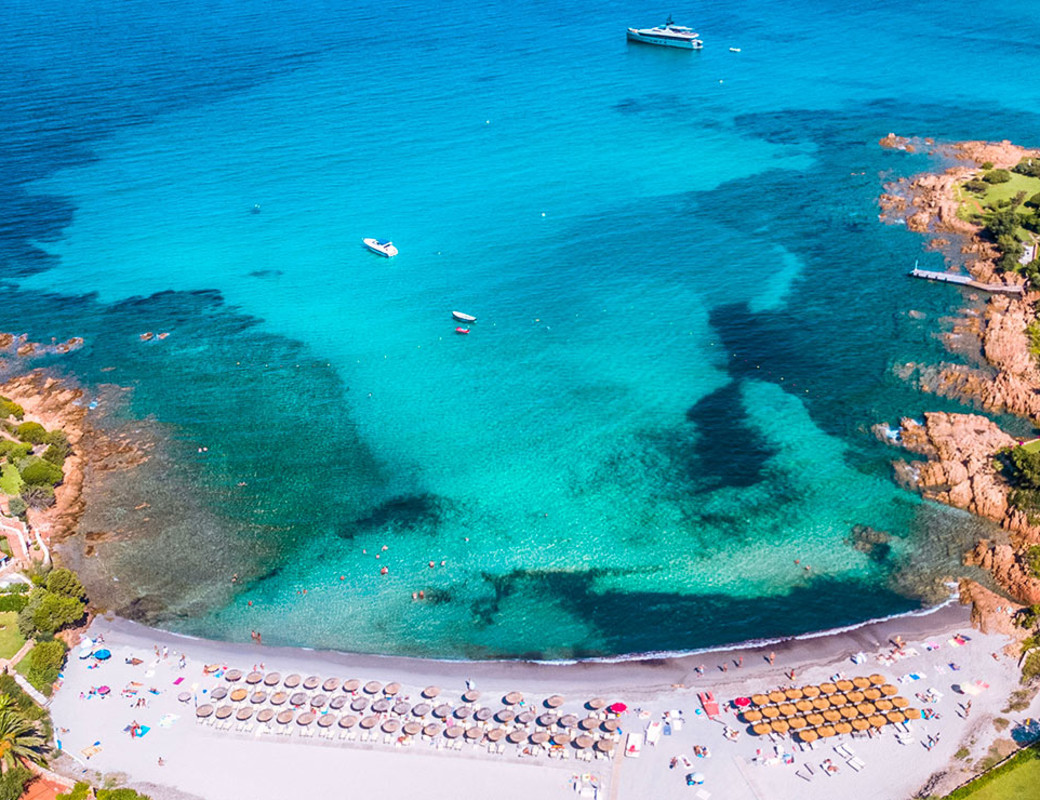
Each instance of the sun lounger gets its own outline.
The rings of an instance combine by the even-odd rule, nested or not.
[[[810,775],[804,774],[799,770],[796,770],[795,775],[799,777],[808,782],[811,782],[812,778]]]
[[[846,762],[849,767],[858,772],[858,771],[862,770],[866,763],[857,757],[850,758]]]

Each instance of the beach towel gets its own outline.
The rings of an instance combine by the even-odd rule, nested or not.
[[[173,681],[173,685],[176,686],[182,683],[184,679],[183,676],[182,676]]]
[[[84,758],[89,760],[92,756],[102,751],[102,747],[97,743],[93,745],[85,748],[80,751]]]

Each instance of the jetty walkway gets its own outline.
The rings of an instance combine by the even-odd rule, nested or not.
[[[912,277],[960,285],[992,293],[997,293],[1019,295],[1023,294],[1023,287],[1019,285],[997,284],[988,284],[977,281],[967,275],[963,275],[923,270],[916,267],[908,275]]]

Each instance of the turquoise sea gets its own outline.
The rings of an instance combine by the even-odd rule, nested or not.
[[[111,479],[86,516],[85,530],[113,534],[68,542],[67,557],[85,568],[93,594],[124,614],[189,633],[239,640],[260,629],[264,642],[449,657],[567,657],[684,650],[845,625],[934,603],[937,580],[956,571],[961,551],[986,525],[963,513],[923,502],[892,483],[889,450],[869,430],[876,423],[961,406],[920,392],[893,373],[900,363],[952,360],[937,338],[964,300],[957,290],[904,279],[912,262],[941,267],[919,236],[878,223],[876,199],[886,181],[934,167],[928,156],[880,150],[876,141],[891,131],[946,140],[985,138],[1040,145],[1040,84],[1034,79],[1040,24],[1033,3],[860,4],[803,0],[661,7],[628,1],[599,4],[310,0],[266,3],[133,0],[6,0],[0,48],[0,250],[6,330],[40,340],[85,336],[86,348],[44,364],[88,386],[100,423],[145,427],[164,443],[142,469]],[[628,45],[624,28],[662,23],[669,14],[702,33],[703,52]],[[890,533],[890,544],[867,555],[849,544],[855,525]],[[387,261],[361,248],[365,235],[393,239],[401,255]],[[454,334],[453,308],[479,317],[468,337]],[[139,341],[142,332],[170,332],[166,340]],[[121,404],[104,385],[126,387]]]

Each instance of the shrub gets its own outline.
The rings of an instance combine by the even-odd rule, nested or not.
[[[19,420],[23,419],[24,413],[22,406],[6,397],[0,397],[0,417],[5,419],[12,416]]]
[[[1040,675],[1040,650],[1033,650],[1025,659],[1022,666],[1022,674],[1023,680],[1030,680]]]
[[[20,442],[16,442],[6,439],[0,439],[0,457],[5,457],[13,463],[17,460],[28,456],[32,449],[32,445],[27,443]]]
[[[964,183],[964,188],[975,193],[984,193],[988,188],[988,184],[984,181],[980,179],[972,179]]]
[[[1011,180],[1011,174],[1008,170],[1002,169],[994,169],[983,174],[982,179],[986,182],[992,184],[1000,184],[1008,182]]]
[[[71,448],[66,435],[62,430],[54,430],[46,433],[43,440],[44,444],[56,446],[61,448],[68,452]]]
[[[10,513],[15,516],[22,517],[27,510],[28,504],[19,496],[9,498],[8,504]]]
[[[0,588],[0,596],[11,594],[27,594],[30,588],[27,584],[20,582],[12,583],[4,587]]]
[[[42,456],[43,460],[56,466],[62,468],[67,455],[66,451],[61,448],[54,445],[49,445],[47,449]]]
[[[48,575],[46,586],[47,591],[64,596],[83,600],[85,596],[85,589],[75,573],[68,569],[60,568],[54,570]]]
[[[1040,177],[1040,159],[1033,159],[1024,159],[1011,171],[1021,174],[1033,177]]]
[[[1020,226],[1016,213],[1011,210],[995,211],[987,216],[985,222],[986,229],[993,240],[998,241],[1001,236],[1014,236],[1016,229]]]
[[[1026,564],[1035,577],[1040,578],[1040,545],[1035,545],[1030,547],[1025,551],[1024,558]]]
[[[53,486],[61,482],[64,476],[61,467],[39,458],[32,458],[20,469],[22,480],[32,486]]]
[[[993,170],[994,166],[993,162],[989,161],[981,163],[981,169],[986,170]]]
[[[77,598],[59,595],[43,589],[36,589],[30,593],[27,605],[20,613],[18,619],[19,631],[27,638],[50,638],[59,630],[80,621],[85,613],[85,604]]]
[[[42,690],[46,687],[50,686],[57,680],[65,661],[66,649],[64,643],[58,640],[39,642],[29,653],[29,668],[27,672],[27,677],[33,685]]]
[[[128,788],[118,789],[98,789],[96,793],[97,800],[151,800],[148,796],[139,794],[135,790]],[[78,782],[69,794],[58,794],[55,800],[88,800],[90,788],[86,782]]]
[[[28,602],[28,598],[24,595],[16,594],[4,594],[0,596],[0,612],[20,612],[24,609]]]
[[[21,493],[21,499],[26,503],[29,508],[38,509],[43,509],[48,508],[53,505],[55,501],[54,490],[52,486],[27,486]]]
[[[15,435],[24,442],[28,442],[35,445],[43,443],[47,433],[46,429],[38,423],[34,422],[24,422],[15,428]]]
[[[0,776],[0,800],[18,800],[23,794],[26,786],[34,777],[33,773],[26,767],[19,765],[11,768]]]
[[[1027,199],[1024,204],[1025,206],[1033,208],[1040,208],[1040,191]]]

